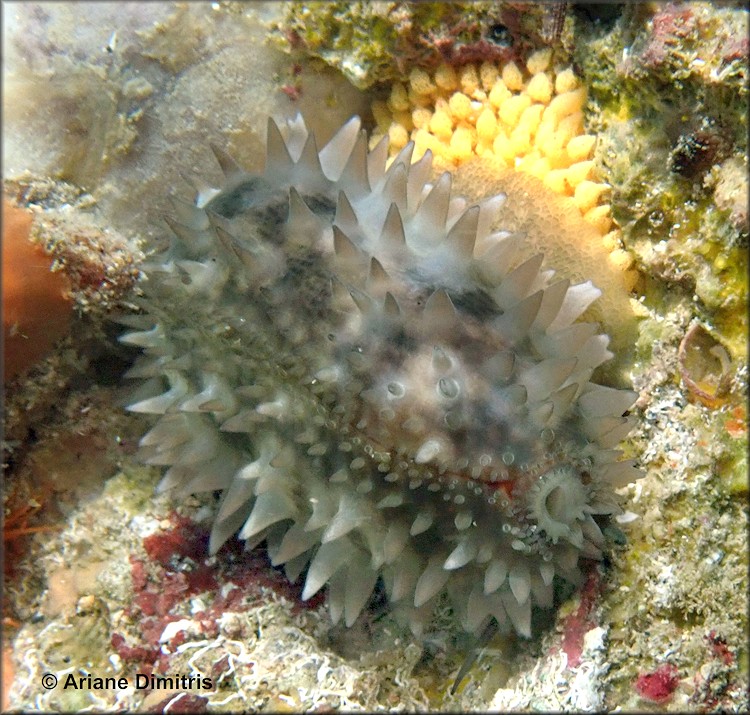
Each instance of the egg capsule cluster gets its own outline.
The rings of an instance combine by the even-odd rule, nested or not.
[[[455,167],[475,157],[488,158],[499,164],[535,176],[556,193],[570,197],[584,218],[603,236],[612,229],[611,211],[608,200],[610,186],[596,177],[593,155],[596,139],[594,135],[584,133],[584,107],[588,93],[571,68],[551,68],[551,50],[533,52],[524,64],[508,63],[501,66],[491,62],[468,64],[458,68],[443,63],[431,74],[420,68],[413,68],[406,83],[394,83],[387,100],[374,102],[372,110],[378,125],[373,141],[387,133],[391,143],[391,152],[397,152],[411,140],[418,158],[429,149],[440,164]]]

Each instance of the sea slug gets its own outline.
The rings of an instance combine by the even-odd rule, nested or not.
[[[532,608],[552,608],[554,579],[581,582],[581,559],[600,559],[605,545],[600,523],[619,509],[613,490],[642,475],[617,447],[635,421],[627,413],[637,394],[591,383],[592,371],[612,356],[597,324],[579,319],[601,292],[589,281],[574,285],[543,265],[542,254],[519,262],[515,255],[525,236],[489,228],[505,196],[498,195],[471,206],[452,193],[449,172],[431,182],[431,152],[411,164],[412,142],[388,165],[387,137],[370,151],[359,118],[350,119],[321,150],[299,115],[280,124],[268,120],[266,169],[259,175],[246,174],[222,149],[213,149],[226,178],[221,189],[200,189],[194,204],[175,199],[172,246],[146,266],[140,315],[132,316],[122,341],[144,349],[127,376],[144,380],[128,409],[158,417],[140,444],[145,463],[169,467],[159,488],[182,494],[222,490],[209,544],[213,552],[236,533],[251,547],[264,541],[273,564],[282,564],[292,582],[305,573],[304,600],[327,586],[331,620],[354,624],[381,578],[390,603],[418,635],[429,620],[438,597],[447,592],[462,628],[478,634],[495,620],[500,629],[530,635]]]

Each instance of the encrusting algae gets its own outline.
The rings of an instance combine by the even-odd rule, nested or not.
[[[420,159],[428,149],[433,153],[435,168],[451,170],[477,157],[490,162],[495,170],[512,169],[537,178],[553,192],[569,199],[587,222],[603,237],[602,243],[610,252],[609,260],[615,270],[628,271],[633,263],[630,255],[623,250],[619,229],[613,225],[608,199],[611,187],[599,179],[593,158],[596,136],[584,133],[584,108],[588,92],[571,67],[559,68],[551,66],[552,50],[547,48],[531,53],[523,67],[512,61],[501,65],[487,61],[458,68],[443,63],[432,74],[418,67],[412,69],[406,82],[393,84],[387,101],[376,100],[372,107],[377,126],[371,141],[371,147],[385,134],[389,136],[391,156],[395,156],[409,141],[414,141],[414,160]],[[631,272],[628,281],[630,288],[635,283],[635,274]]]

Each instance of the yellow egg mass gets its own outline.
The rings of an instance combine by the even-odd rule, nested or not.
[[[549,48],[531,53],[525,63],[510,62],[503,65],[487,62],[455,68],[444,63],[431,72],[418,68],[411,69],[406,82],[393,84],[388,100],[373,103],[373,115],[377,125],[371,140],[371,148],[386,134],[391,138],[390,152],[393,157],[411,140],[415,143],[413,161],[419,160],[428,149],[433,155],[436,170],[452,170],[477,156],[538,178],[555,193],[568,197],[584,219],[616,250],[621,247],[619,231],[611,222],[610,186],[598,176],[593,158],[596,137],[584,131],[584,110],[587,97],[586,88],[570,67],[554,67]],[[618,267],[624,267],[623,255],[618,254]]]

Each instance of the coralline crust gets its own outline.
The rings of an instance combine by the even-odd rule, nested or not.
[[[174,199],[173,245],[146,267],[142,315],[132,317],[122,341],[145,350],[128,375],[144,381],[128,409],[155,416],[155,424],[140,442],[145,462],[168,467],[159,489],[184,494],[219,490],[223,493],[209,543],[213,552],[236,533],[250,548],[264,540],[271,558],[294,581],[305,573],[304,600],[327,586],[331,619],[353,625],[381,578],[392,607],[420,634],[445,591],[464,630],[479,634],[493,618],[501,629],[530,636],[532,608],[552,608],[555,578],[579,583],[583,559],[601,559],[604,542],[599,522],[618,510],[613,490],[642,476],[631,460],[622,460],[618,445],[631,429],[634,418],[625,414],[637,395],[590,382],[594,370],[613,355],[596,324],[578,319],[602,292],[589,281],[573,284],[544,265],[541,253],[519,259],[524,234],[492,228],[505,197],[499,194],[472,205],[452,193],[450,173],[432,182],[430,152],[413,164],[410,142],[388,166],[387,138],[368,151],[368,139],[355,116],[320,151],[300,116],[279,125],[269,119],[266,167],[260,176],[244,173],[222,149],[214,150],[226,177],[222,188],[201,189],[194,204]]]

